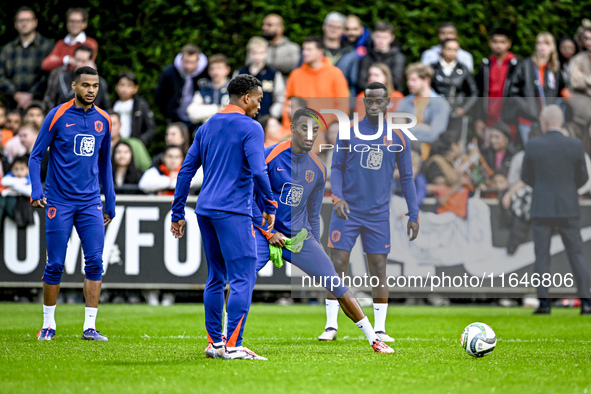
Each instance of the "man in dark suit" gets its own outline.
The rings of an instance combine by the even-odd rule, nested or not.
[[[541,111],[540,120],[543,135],[527,142],[522,170],[522,180],[534,188],[530,216],[532,220],[535,249],[535,272],[543,279],[542,275],[549,273],[550,261],[550,243],[553,230],[557,229],[563,241],[574,275],[581,301],[581,314],[591,314],[590,278],[584,254],[579,222],[580,215],[577,189],[586,183],[588,178],[582,144],[580,140],[567,137],[560,131],[564,121],[563,111],[556,105],[548,105]],[[534,314],[550,314],[549,288],[540,285],[536,290],[541,304]]]

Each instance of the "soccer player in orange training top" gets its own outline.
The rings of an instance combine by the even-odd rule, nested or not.
[[[46,117],[30,157],[29,164],[32,187],[31,204],[35,207],[46,208],[46,228],[47,262],[43,277],[43,325],[38,335],[38,340],[51,340],[55,337],[56,329],[54,314],[66,257],[67,244],[74,225],[81,240],[85,260],[84,294],[86,305],[82,339],[104,341],[109,340],[95,329],[95,325],[102,282],[103,264],[102,257],[105,227],[115,217],[115,197],[110,156],[110,136],[111,124],[109,114],[93,104],[99,90],[99,76],[97,71],[90,67],[82,67],[76,70],[72,87],[75,92],[75,98],[52,109]],[[44,194],[40,176],[40,166],[42,158],[49,146],[51,148]],[[101,190],[99,186],[99,176],[105,196],[105,213],[101,201]]]

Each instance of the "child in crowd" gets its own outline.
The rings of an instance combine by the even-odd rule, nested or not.
[[[285,82],[281,73],[267,66],[266,61],[268,57],[268,41],[261,37],[252,37],[247,44],[247,65],[235,72],[234,76],[241,74],[249,74],[254,76],[262,82],[263,98],[261,102],[261,107],[256,119],[260,121],[263,116],[269,115],[279,120],[281,116],[284,100],[285,86]]]
[[[137,78],[135,74],[131,72],[124,72],[119,75],[117,84],[115,89],[119,98],[113,106],[113,110],[119,114],[121,122],[121,127],[120,131],[121,137],[125,139],[130,137],[137,138],[143,142],[147,148],[156,133],[156,128],[154,119],[154,115],[147,102],[143,97],[137,94],[139,88]]]
[[[30,154],[36,141],[40,129],[33,123],[24,123],[18,130],[17,136],[9,141],[6,146],[4,153],[11,164],[15,158],[26,154]]]
[[[1,178],[0,183],[0,222],[5,214],[16,222],[17,226],[21,228],[33,223],[33,212],[29,202],[31,194],[31,183],[29,175],[28,162],[28,155],[16,157],[13,161],[11,167],[11,171]]]
[[[228,104],[230,100],[227,88],[230,80],[229,77],[231,70],[228,59],[225,55],[219,54],[210,56],[208,70],[211,80],[204,78],[197,81],[199,90],[195,94],[191,103],[187,108],[187,112],[191,121],[196,124],[202,124]]]
[[[43,107],[43,103],[39,101],[33,101],[27,108],[24,113],[23,123],[32,123],[39,129],[41,129],[44,120],[46,115]]]

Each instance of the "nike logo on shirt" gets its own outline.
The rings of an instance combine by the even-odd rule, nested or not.
[[[70,127],[76,125],[74,124],[66,124],[66,127]]]
[[[287,171],[285,169],[277,168],[277,171]]]

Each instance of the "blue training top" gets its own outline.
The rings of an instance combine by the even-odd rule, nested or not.
[[[387,140],[387,123],[384,119],[381,137],[370,141],[362,140],[355,135],[352,126],[350,130],[351,140],[343,140],[337,139],[333,154],[331,172],[331,185],[334,204],[344,199],[348,204],[352,215],[357,217],[371,215],[389,215],[389,206],[394,169],[398,166],[401,186],[409,211],[410,221],[417,222],[419,213],[415,186],[413,176],[412,163],[409,138],[398,130],[393,130],[392,141]],[[365,117],[359,124],[359,133],[367,136],[377,134],[379,125],[374,125]]]
[[[184,208],[188,194],[191,180],[199,167],[203,166],[204,177],[195,212],[200,215],[212,218],[221,218],[233,214],[252,216],[253,179],[257,190],[264,198],[265,212],[275,214],[277,204],[274,200],[264,160],[264,133],[260,124],[246,115],[240,107],[230,104],[223,110],[213,116],[197,130],[194,140],[183,163],[178,175],[172,210],[172,221],[175,222],[185,218]]]
[[[99,186],[99,175],[105,197],[105,211],[111,219],[115,217],[115,196],[110,153],[111,145],[111,119],[105,111],[94,105],[86,111],[74,105],[75,98],[52,109],[46,117],[44,121],[30,156],[29,165],[32,187],[31,200],[39,200],[45,197],[52,201],[78,205],[93,204],[101,204],[101,190]],[[44,194],[40,174],[41,161],[49,146],[50,154]]]
[[[302,228],[306,228],[315,239],[320,243],[320,214],[325,187],[326,177],[326,168],[324,164],[315,154],[311,152],[300,154],[293,152],[291,145],[291,140],[265,148],[265,153],[269,176],[274,195],[279,196],[275,226],[272,232],[268,233],[261,228],[262,216],[257,207],[253,208],[253,224],[262,231],[269,240],[277,230],[289,237],[298,233]],[[260,207],[263,202],[259,202]]]

